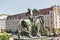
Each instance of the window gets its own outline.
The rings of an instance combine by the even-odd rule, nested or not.
[[[57,40],[59,40],[58,38]]]
[[[17,18],[20,19],[20,17]]]
[[[51,40],[53,40],[52,38]]]
[[[59,19],[60,21],[60,18]]]
[[[60,21],[59,22],[60,24]]]
[[[57,12],[60,13],[60,11]]]
[[[52,25],[52,22],[51,23]]]
[[[47,11],[46,14],[49,14],[49,11]]]
[[[17,19],[17,17],[14,18]]]
[[[57,23],[56,26],[57,28]]]
[[[6,18],[9,20],[11,20],[11,18]]]
[[[13,19],[14,19],[14,17],[10,18]]]
[[[52,15],[51,16],[52,18]]]

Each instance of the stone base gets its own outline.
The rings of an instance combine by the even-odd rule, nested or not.
[[[42,40],[39,38],[29,38],[27,39],[13,39],[16,40]]]
[[[19,39],[14,39],[17,40],[48,40],[44,37],[38,37],[36,38],[31,38]]]

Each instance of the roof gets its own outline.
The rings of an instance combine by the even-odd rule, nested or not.
[[[8,14],[0,14],[0,19],[7,19]]]
[[[11,15],[7,17],[7,19],[12,17],[12,18],[16,17],[17,18],[18,16],[19,19],[24,18],[26,17],[26,13],[21,13],[19,14]]]
[[[49,14],[48,12],[51,10],[53,10],[53,7],[56,7],[54,6],[51,7],[42,9],[40,9],[37,11],[39,12],[34,15],[39,15],[44,14],[42,15]],[[11,15],[6,18],[10,18],[13,17],[11,18],[16,17],[18,16],[20,18],[26,18],[26,12],[24,13],[17,14],[15,15]]]
[[[53,10],[53,7],[48,8],[40,9],[39,8],[39,13],[42,14],[49,14],[46,12],[50,12],[48,11]]]

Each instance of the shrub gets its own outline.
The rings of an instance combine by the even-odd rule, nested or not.
[[[44,33],[45,35],[49,35],[49,30],[46,28],[45,27]]]

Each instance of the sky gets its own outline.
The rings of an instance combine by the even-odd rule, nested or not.
[[[56,5],[60,5],[60,0],[0,0],[0,14],[17,14],[27,12],[27,10],[28,8],[33,9],[41,9],[50,7],[56,4]]]

